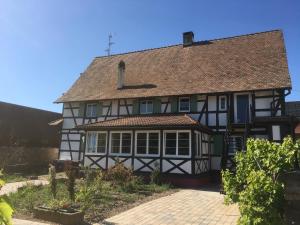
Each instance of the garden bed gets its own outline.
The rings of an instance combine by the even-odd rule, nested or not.
[[[144,184],[145,183],[131,184],[126,186],[113,184],[111,181],[102,180],[101,183],[101,191],[92,194],[92,196],[87,196],[87,194],[82,194],[77,198],[76,203],[77,204],[84,208],[85,216],[85,221],[90,223],[99,222],[106,218],[150,200],[174,193],[177,189],[173,189],[168,185]],[[15,211],[14,217],[18,218],[27,218],[32,217],[36,206],[41,206],[46,203],[53,204],[53,198],[48,185],[44,186],[29,186],[21,188],[17,192],[10,195],[10,200]],[[67,188],[63,180],[58,180],[56,201],[61,202],[68,201],[68,193]],[[80,192],[84,187],[85,183],[82,179],[76,181],[76,192]]]

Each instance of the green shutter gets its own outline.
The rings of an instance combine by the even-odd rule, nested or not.
[[[217,155],[221,155],[224,147],[224,140],[223,135],[219,135],[221,134],[217,135],[214,135],[213,139],[214,143],[214,149],[213,154]]]
[[[137,115],[135,114],[139,114],[139,100],[134,100],[133,103],[133,107],[132,114]]]
[[[80,103],[79,106],[79,111],[78,116],[80,117],[84,117],[85,109],[85,103]]]
[[[191,96],[190,100],[191,108],[191,112],[197,112],[197,95],[192,95],[194,96]]]
[[[97,117],[104,115],[103,114],[103,106],[102,102],[98,102],[100,103],[97,103]]]
[[[153,101],[153,113],[161,113],[161,99],[159,98],[155,98]]]
[[[174,113],[178,112],[178,98],[176,97],[171,97],[171,112]]]

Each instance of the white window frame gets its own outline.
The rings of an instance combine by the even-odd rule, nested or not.
[[[109,153],[110,155],[119,156],[128,156],[132,154],[132,149],[133,145],[132,147],[133,141],[132,142],[133,134],[133,133],[134,132],[126,130],[128,131],[112,131],[110,132],[109,143]],[[131,134],[131,138],[130,153],[121,153],[122,145],[122,136],[124,135],[120,135],[120,143],[119,150],[120,148],[120,153],[112,153],[112,134],[115,133],[121,133],[119,134],[125,133],[129,133]]]
[[[97,103],[88,103],[86,106],[86,117],[90,118],[94,118],[97,117]],[[90,106],[94,106],[95,107],[94,110],[90,111],[90,113],[88,116],[88,107]],[[92,114],[95,113],[95,115]]]
[[[87,137],[87,135],[92,133],[96,134],[96,151],[95,153],[89,152],[88,151],[88,138],[86,137],[85,150],[85,155],[105,155],[107,152],[107,144],[108,132],[106,131],[89,131],[89,133],[88,131],[86,135]],[[98,144],[98,134],[100,133],[105,133],[106,135],[106,141],[105,152],[103,153],[99,153],[97,152]]]
[[[186,158],[190,158],[191,156],[191,130],[164,130],[163,133],[163,156],[166,157],[171,157]],[[189,133],[189,155],[178,155],[178,133],[181,133],[179,132],[188,133]],[[166,133],[173,133],[176,132],[176,154],[174,155],[166,154]]]
[[[227,100],[226,96],[220,96],[219,99],[219,110],[227,110]],[[222,108],[222,106],[221,102],[223,98],[225,102],[224,108]]]
[[[203,156],[202,147],[202,132],[198,131],[195,131],[196,146],[194,147],[196,147],[195,150],[196,150],[195,153],[195,158],[201,158]]]
[[[154,103],[153,100],[143,100],[141,101],[140,102],[140,114],[152,114],[153,112]],[[146,112],[142,112],[141,110],[141,106],[144,101],[146,104]],[[150,101],[152,105],[152,111],[148,111],[148,107]]]
[[[135,155],[140,156],[159,156],[160,154],[160,131],[158,130],[143,130],[141,131],[136,131],[135,136]],[[158,154],[149,154],[149,133],[158,133]],[[137,135],[140,133],[145,133],[147,134],[146,139],[146,154],[139,154],[137,151]]]
[[[178,111],[181,112],[190,112],[191,106],[190,97],[179,97],[178,104]],[[189,109],[187,110],[181,110],[181,100],[184,99],[188,99],[189,101]]]

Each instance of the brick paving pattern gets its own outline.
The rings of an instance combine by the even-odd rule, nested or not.
[[[228,206],[224,205],[223,195],[221,195],[217,192],[200,190],[182,190],[169,196],[163,197],[143,204],[105,220],[103,224],[124,225],[191,225],[232,225],[236,224],[239,216],[239,213],[237,205],[230,205]]]

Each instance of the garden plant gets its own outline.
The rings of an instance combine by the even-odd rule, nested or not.
[[[0,196],[0,225],[10,225],[12,224],[12,220],[11,220],[13,212],[13,210],[9,204],[7,202],[4,197]],[[0,181],[0,191],[1,189],[5,183],[1,178]],[[0,170],[0,178],[2,174],[2,170]]]
[[[283,223],[284,184],[281,179],[283,174],[293,168],[295,151],[298,149],[298,144],[295,144],[291,138],[288,137],[284,139],[282,144],[280,144],[261,139],[248,139],[247,144],[247,150],[239,152],[235,155],[236,169],[234,172],[227,170],[222,172],[222,178],[225,194],[225,203],[238,203],[239,209],[241,215],[238,222],[239,225],[282,225]]]

